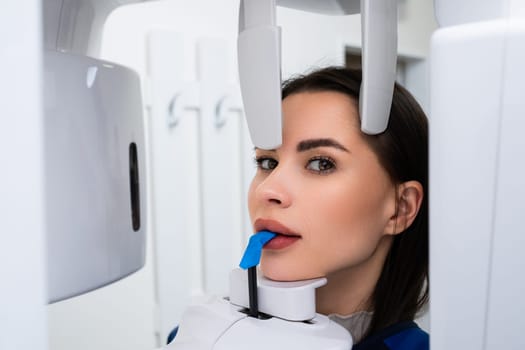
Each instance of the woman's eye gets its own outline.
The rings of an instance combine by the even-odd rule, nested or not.
[[[315,158],[310,160],[308,163],[306,168],[315,172],[322,173],[327,173],[333,171],[335,168],[335,162],[332,160],[328,158],[324,157],[318,157],[320,158]]]
[[[255,158],[257,159],[255,160],[258,168],[262,170],[272,170],[276,168],[278,164],[277,160],[276,160],[272,158],[263,157],[259,158]]]

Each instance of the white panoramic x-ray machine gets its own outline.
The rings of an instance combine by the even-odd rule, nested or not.
[[[45,84],[52,87],[45,90],[45,128],[47,240],[49,302],[54,302],[100,287],[123,277],[140,268],[144,262],[144,182],[140,181],[144,173],[144,146],[139,84],[135,73],[117,65],[94,58],[101,22],[115,3],[96,1],[48,1],[44,2],[45,50],[44,54]],[[352,343],[349,333],[326,317],[315,313],[315,289],[326,282],[321,280],[279,284],[261,279],[259,294],[260,308],[252,318],[242,311],[248,304],[248,281],[243,271],[233,271],[229,300],[219,299],[189,309],[182,320],[179,333],[169,348],[184,349],[228,349],[248,345],[253,349],[300,347],[304,349],[349,349]],[[242,94],[252,140],[259,148],[275,148],[281,144],[280,49],[280,30],[276,25],[276,0],[242,0],[240,4],[238,54]],[[285,1],[281,5],[324,13],[339,14],[362,13],[363,56],[364,76],[360,105],[363,131],[378,134],[386,128],[394,84],[397,41],[397,0],[372,1]],[[264,319],[259,317],[259,310],[264,313]],[[260,339],[252,344],[253,337]]]
[[[434,7],[441,27],[433,37],[430,75],[431,89],[430,199],[431,217],[431,344],[434,349],[521,349],[525,345],[522,337],[525,283],[522,276],[525,237],[520,219],[525,207],[525,167],[522,162],[525,139],[521,134],[525,126],[522,83],[525,79],[525,4],[519,0],[456,1],[437,0]],[[45,35],[45,119],[46,207],[49,301],[53,302],[94,289],[123,277],[140,268],[144,262],[144,183],[144,145],[138,77],[134,72],[114,64],[92,58],[104,19],[111,9],[128,1],[45,0],[43,4]],[[323,13],[345,14],[362,12],[364,81],[361,90],[360,109],[364,132],[375,134],[383,131],[387,124],[395,75],[396,31],[396,0],[296,0],[242,0],[239,25],[239,62],[241,86],[249,128],[254,144],[262,148],[276,148],[281,141],[280,92],[280,52],[279,29],[275,25],[275,4]],[[343,349],[351,347],[351,338],[340,328],[312,310],[297,317],[296,312],[311,304],[314,290],[322,281],[275,285],[262,279],[259,287],[260,309],[272,318],[264,320],[248,316],[238,310],[247,304],[245,276],[234,270],[230,302],[220,299],[188,311],[193,315],[172,346],[176,349],[234,349],[238,347],[262,348]],[[305,303],[285,312],[275,301],[288,293],[304,297]],[[193,327],[197,337],[184,330]],[[208,320],[209,328],[203,328],[202,319]]]

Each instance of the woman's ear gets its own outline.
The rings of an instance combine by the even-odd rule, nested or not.
[[[408,181],[396,186],[396,201],[395,212],[389,220],[385,229],[385,234],[395,235],[405,231],[414,221],[420,209],[424,194],[422,185],[417,181]]]

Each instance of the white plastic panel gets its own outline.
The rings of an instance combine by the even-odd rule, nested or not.
[[[45,55],[44,94],[45,112],[45,143],[44,147],[46,224],[49,289],[48,299],[52,302],[67,298],[101,287],[124,277],[141,268],[145,263],[146,207],[146,190],[144,134],[140,85],[137,74],[124,67],[90,58],[46,51]],[[132,143],[136,146],[138,167],[138,187],[133,186],[130,175]],[[137,206],[132,210],[132,187],[138,196],[136,200]]]
[[[47,287],[45,259],[44,167],[42,156],[43,134],[42,72],[41,1],[24,1],[2,2],[0,13],[0,65],[3,69],[0,84],[0,180],[0,211],[2,243],[0,247],[0,349],[35,350],[48,350],[47,333],[47,321],[45,308]]]
[[[489,296],[491,247],[493,238],[495,204],[497,185],[498,148],[501,105],[504,37],[505,26],[497,23],[481,23],[442,29],[435,33],[432,40],[431,69],[430,178],[430,266],[431,308],[430,313],[431,335],[431,349],[483,349],[486,329],[487,305]]]
[[[487,328],[485,334],[486,349],[494,350],[503,349],[519,350],[525,348],[525,340],[523,336],[525,307],[525,278],[523,277],[525,269],[525,255],[522,250],[525,245],[523,218],[525,211],[525,139],[522,134],[525,129],[523,83],[525,79],[525,67],[522,60],[525,55],[525,22],[511,21],[508,24],[502,80],[501,120],[498,153],[497,193],[495,200],[494,225],[494,236],[492,242],[492,264],[490,274],[490,280]]]

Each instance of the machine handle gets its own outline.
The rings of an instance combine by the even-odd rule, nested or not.
[[[397,47],[397,0],[361,0],[362,33],[362,61],[363,75],[359,101],[361,121],[361,130],[368,134],[379,134],[386,130],[389,118],[396,75]]]
[[[280,146],[282,142],[281,91],[281,31],[275,24],[275,0],[241,0],[239,18],[238,60],[240,84],[247,122],[253,144],[257,147],[263,149],[274,149]]]

